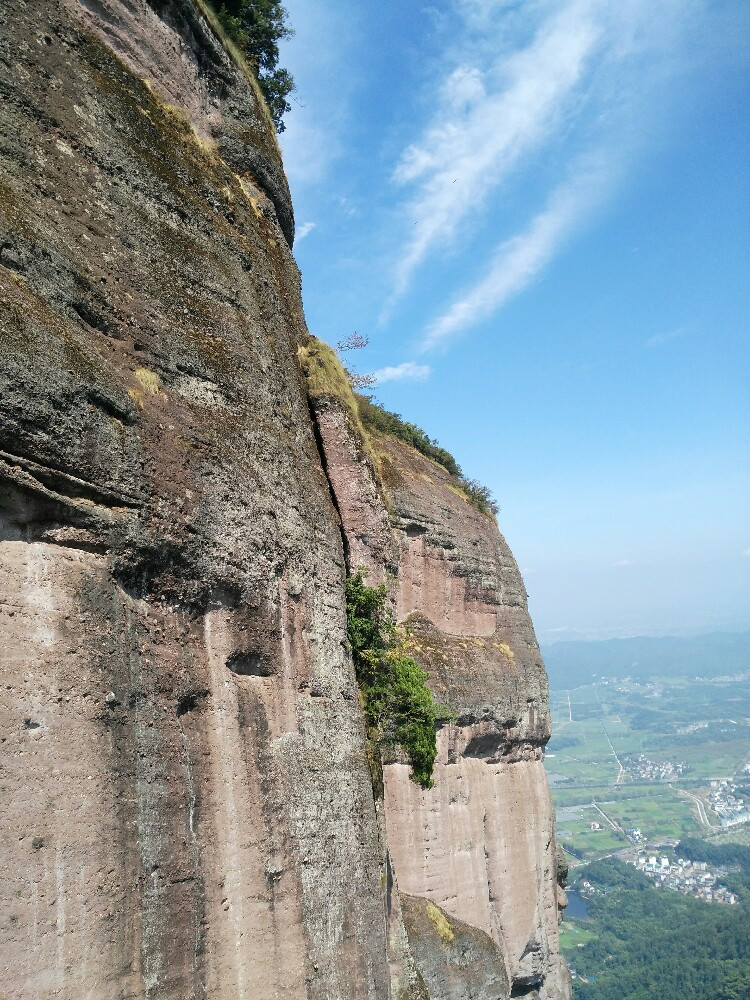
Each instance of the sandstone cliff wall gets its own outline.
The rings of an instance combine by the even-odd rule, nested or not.
[[[297,270],[292,257],[293,214],[275,138],[254,86],[197,3],[186,0],[9,0],[0,7],[0,555],[2,854],[0,870],[0,993],[9,1000],[149,998],[449,998],[568,995],[557,963],[551,814],[539,756],[548,728],[545,681],[515,564],[491,523],[467,504],[441,470],[393,442],[378,440],[375,458],[333,400],[307,397],[296,355],[306,338]],[[362,563],[379,579],[396,579],[392,599],[437,695],[455,711],[458,724],[442,729],[435,789],[423,793],[397,762],[385,768],[385,800],[375,801],[354,675],[345,640],[344,573]]]
[[[350,572],[362,564],[378,579],[389,579],[396,621],[401,624],[409,652],[427,670],[434,695],[452,711],[456,722],[440,729],[434,787],[425,791],[411,780],[408,765],[395,761],[384,766],[384,839],[393,870],[392,939],[403,926],[412,961],[434,997],[500,996],[496,969],[500,966],[514,995],[560,998],[570,995],[567,969],[559,951],[558,906],[565,903],[558,879],[553,809],[543,765],[543,748],[550,734],[547,679],[528,613],[525,590],[515,560],[492,518],[474,507],[449,472],[394,438],[371,433],[368,447],[376,461],[346,461],[364,450],[361,433],[348,407],[330,395],[313,403],[329,477],[346,533],[357,540],[350,553]],[[483,933],[496,950],[487,972],[488,949],[463,969],[440,935],[425,936],[427,906],[436,906],[459,926]],[[381,529],[367,536],[361,525],[379,525],[386,514],[390,525],[390,546],[383,545]],[[493,985],[488,993],[475,993],[477,961]]]
[[[281,225],[292,218],[276,144],[251,88],[190,4],[127,2],[46,3],[12,0],[0,9],[2,96],[0,423],[3,786],[0,947],[0,992],[9,999],[150,997],[384,997],[387,990],[380,852],[353,671],[344,645],[343,554],[339,526],[319,460],[295,354],[303,330],[298,275]],[[170,90],[163,86],[173,51],[182,53],[182,77]],[[206,95],[211,114],[196,113],[196,95]]]
[[[554,814],[542,761],[543,747],[550,733],[546,676],[527,610],[526,596],[517,565],[491,517],[474,508],[444,469],[395,440],[379,439],[399,559],[396,606],[399,620],[406,623],[411,652],[428,671],[433,692],[455,713],[456,723],[440,729],[434,788],[423,791],[409,779],[407,766],[398,763],[385,766],[385,807],[389,846],[401,889],[408,894],[427,898],[464,922],[487,933],[499,945],[514,989],[536,988],[540,997],[559,997],[564,974],[558,939],[557,879]]]

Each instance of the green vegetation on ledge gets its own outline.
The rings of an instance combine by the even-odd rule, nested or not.
[[[416,425],[403,420],[400,415],[387,411],[367,396],[354,391],[349,375],[336,350],[311,334],[298,350],[298,357],[306,381],[308,397],[312,400],[328,397],[336,399],[347,413],[353,426],[361,437],[365,449],[375,465],[368,432],[397,438],[446,470],[456,480],[456,486],[469,502],[486,515],[495,517],[499,509],[489,489],[476,481],[465,476],[452,455]]]
[[[482,512],[493,517],[497,515],[498,507],[489,489],[474,479],[465,476],[452,454],[440,446],[436,440],[430,438],[422,428],[405,420],[399,415],[386,410],[365,395],[355,394],[362,423],[366,429],[389,435],[403,441],[442,467],[457,479],[460,488],[474,506]]]
[[[407,754],[411,763],[413,780],[426,789],[433,786],[432,772],[436,755],[436,722],[449,717],[434,701],[426,682],[427,675],[410,656],[403,655],[387,604],[386,586],[369,587],[365,584],[363,571],[359,570],[348,579],[346,586],[348,639],[351,647],[369,733],[381,751],[389,752],[399,747]]]
[[[335,398],[345,411],[354,429],[360,437],[364,448],[375,468],[376,463],[370,449],[368,436],[360,418],[359,407],[346,372],[336,351],[322,340],[310,335],[298,350],[298,357],[303,374],[305,378],[307,395],[310,400],[323,399],[327,397]]]

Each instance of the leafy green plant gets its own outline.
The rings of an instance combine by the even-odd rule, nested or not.
[[[288,70],[278,67],[279,52],[278,41],[292,36],[294,32],[287,22],[287,13],[280,0],[224,0],[220,3],[215,0],[208,0],[217,11],[220,23],[229,36],[243,52],[253,66],[276,129],[280,133],[286,129],[282,118],[291,108],[287,99],[294,89],[294,80]]]
[[[409,756],[413,780],[425,788],[432,787],[434,762],[436,757],[436,722],[449,718],[449,713],[435,702],[427,685],[428,675],[402,648],[388,608],[386,586],[370,587],[366,585],[364,570],[358,570],[356,574],[348,579],[346,587],[348,636],[362,698],[365,717],[370,734],[381,750],[388,751],[399,747]]]

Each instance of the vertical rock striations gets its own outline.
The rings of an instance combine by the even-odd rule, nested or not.
[[[287,244],[292,216],[274,137],[252,88],[191,3],[134,0],[52,3],[9,0],[0,10],[0,66],[3,107],[0,260],[0,451],[3,781],[0,976],[7,999],[382,997],[388,992],[380,863],[372,791],[352,667],[345,647],[344,566],[339,525],[318,456],[295,355],[303,327],[298,275]],[[166,87],[178,53],[179,76]]]
[[[543,748],[550,734],[546,675],[528,613],[525,590],[515,561],[492,518],[476,508],[448,471],[393,437],[363,432],[350,391],[331,375],[331,350],[315,341],[305,352],[305,364],[321,446],[349,547],[349,572],[363,565],[377,580],[389,579],[396,619],[400,624],[408,652],[428,671],[433,695],[449,708],[456,721],[439,729],[434,788],[424,790],[411,780],[408,764],[395,762],[384,765],[384,845],[394,888],[387,901],[391,948],[402,958],[394,977],[418,999],[422,986],[434,1000],[509,995],[498,989],[494,966],[502,967],[511,994],[550,1000],[569,996],[568,972],[558,947],[558,902],[565,903],[558,882],[553,810],[543,765]],[[428,908],[483,938],[475,961],[459,961],[458,954],[476,953],[429,931]],[[480,965],[491,984],[490,994],[480,992]],[[383,519],[388,518],[390,545],[383,543]],[[320,379],[320,364],[330,368],[326,379]]]
[[[433,693],[453,712],[456,722],[440,729],[434,788],[425,791],[410,780],[407,766],[396,762],[385,767],[385,806],[388,843],[401,891],[437,904],[449,915],[489,935],[500,951],[515,995],[565,996],[565,972],[559,950],[554,814],[541,758],[549,730],[546,677],[526,606],[526,596],[516,563],[491,517],[474,508],[445,470],[400,442],[383,438],[378,441],[389,497],[400,568],[395,585],[398,619],[404,624],[410,651],[428,672]],[[411,917],[406,911],[407,929],[412,932]]]
[[[7,0],[0,10],[0,84],[5,115],[0,131],[0,626],[3,642],[0,976],[7,1000],[151,998],[423,998],[567,997],[557,949],[554,832],[540,755],[548,732],[546,684],[517,569],[492,521],[472,508],[445,471],[392,439],[366,440],[330,356],[307,340],[291,243],[294,218],[275,138],[259,93],[200,0]],[[344,582],[347,564],[388,580],[412,650],[458,721],[441,729],[435,788],[423,792],[398,762],[386,765],[384,801],[374,800],[356,684],[346,644]]]

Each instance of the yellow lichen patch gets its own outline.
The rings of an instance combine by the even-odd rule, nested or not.
[[[515,658],[515,653],[507,643],[503,642],[496,642],[492,644],[496,649],[500,650],[504,657],[510,661],[513,661]]]
[[[426,906],[426,911],[438,934],[443,941],[447,943],[451,942],[455,936],[453,929],[450,923],[443,912],[436,906],[430,902]]]
[[[217,158],[217,143],[200,134],[184,109],[178,106],[165,101],[155,89],[147,78],[142,78],[142,82],[161,111],[179,131],[183,133],[184,137],[195,143],[206,155]],[[156,125],[157,124],[148,109],[140,108],[140,112]]]
[[[256,216],[259,220],[263,220],[263,214],[260,207],[258,199],[258,189],[251,185],[240,175],[235,173],[234,175],[243,193],[249,202]]]
[[[139,368],[134,371],[134,376],[144,391],[150,395],[166,398],[166,395],[161,388],[159,374],[149,369],[143,368]]]
[[[183,109],[175,105],[166,102],[158,101],[163,111],[179,128],[185,132],[192,132],[193,126],[188,116]]]
[[[129,388],[127,391],[130,397],[140,409],[143,409],[143,405],[144,399],[143,394],[141,390],[136,388]]]
[[[191,125],[191,137],[193,141],[202,151],[206,155],[219,160],[218,150],[218,146],[216,142],[200,135],[195,126]]]
[[[209,157],[218,158],[218,146],[216,142],[205,136],[201,135],[187,113],[181,108],[172,104],[159,101],[160,107],[167,117],[184,133],[185,137],[199,147],[202,152]]]
[[[449,482],[444,482],[443,484],[447,489],[466,502],[470,504],[471,502],[468,496],[463,490]]]

